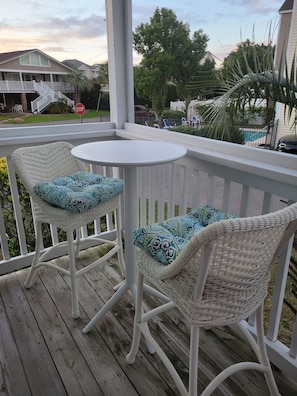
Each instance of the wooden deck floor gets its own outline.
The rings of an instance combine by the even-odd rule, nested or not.
[[[40,396],[61,395],[81,396],[118,395],[125,396],[178,395],[177,391],[172,380],[157,357],[147,353],[144,342],[133,366],[128,365],[125,360],[131,341],[134,311],[127,294],[88,334],[82,334],[82,329],[110,296],[114,293],[113,287],[122,279],[115,262],[101,269],[96,269],[80,279],[79,293],[81,308],[81,318],[75,320],[70,315],[70,296],[68,279],[57,272],[46,268],[40,270],[31,289],[24,289],[23,285],[28,269],[0,277],[0,396],[20,396],[33,395]],[[250,349],[226,328],[203,331],[201,344],[199,382],[200,391],[208,383],[210,378],[229,362],[235,362],[251,354]],[[165,316],[151,324],[151,330],[160,341],[186,379],[187,371],[188,328],[176,311],[171,317]],[[262,396],[268,394],[266,383],[260,373],[246,371],[225,382],[214,395],[244,395]],[[280,392],[286,396],[296,395],[297,388],[281,373],[274,369]],[[83,264],[98,253],[98,249],[90,249],[82,253],[79,265]],[[152,297],[147,295],[146,304],[151,305]]]

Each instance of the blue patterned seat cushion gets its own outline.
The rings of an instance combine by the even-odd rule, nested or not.
[[[68,176],[62,177],[51,180],[38,182],[34,188],[36,193],[44,200],[54,206],[58,207],[77,213],[81,213],[93,208],[99,204],[107,201],[123,192],[124,186],[124,181],[121,179],[105,177],[85,171],[80,171]]]
[[[204,207],[196,209],[183,216],[178,216],[167,220],[161,223],[157,223],[139,228],[133,231],[133,241],[135,245],[143,250],[157,261],[164,265],[167,265],[173,262],[184,248],[195,233],[212,223],[225,219],[234,218],[235,216],[221,211],[210,206],[204,206]]]

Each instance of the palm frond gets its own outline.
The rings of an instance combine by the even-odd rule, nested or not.
[[[233,65],[232,78],[227,81],[223,82],[221,89],[223,94],[214,103],[204,115],[211,123],[212,127],[218,130],[221,134],[228,133],[228,129],[230,125],[227,114],[227,108],[232,109],[236,114],[248,104],[256,103],[256,99],[263,99],[267,101],[278,102],[284,104],[285,117],[290,121],[294,114],[293,126],[296,122],[295,117],[295,110],[297,106],[296,60],[295,55],[290,66],[287,63],[286,59],[282,55],[278,70],[274,68],[272,57],[269,57],[265,60],[260,60],[254,52],[254,61],[256,72],[252,71],[251,67],[247,64],[248,73],[243,75],[240,65]]]

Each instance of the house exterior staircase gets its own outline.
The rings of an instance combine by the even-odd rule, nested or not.
[[[70,99],[65,95],[60,92],[56,92],[53,90],[46,84],[42,81],[39,82],[33,81],[33,85],[34,89],[39,95],[35,100],[31,101],[31,107],[32,113],[41,113],[49,104],[53,102],[57,102],[62,99],[63,100],[65,100],[70,107],[74,107],[74,101]]]

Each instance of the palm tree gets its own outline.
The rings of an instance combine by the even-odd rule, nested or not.
[[[213,138],[226,140],[234,119],[241,112],[247,104],[251,105],[255,104],[257,99],[263,99],[268,102],[278,102],[284,104],[285,117],[291,122],[294,128],[297,123],[294,111],[297,106],[297,78],[295,56],[289,68],[285,56],[281,57],[280,65],[274,66],[274,49],[269,45],[267,54],[261,60],[254,51],[254,62],[256,66],[256,71],[252,70],[246,58],[246,68],[247,72],[243,73],[239,64],[233,66],[231,79],[222,82],[221,91],[222,94],[205,113],[204,116],[210,123],[211,137]]]
[[[74,91],[73,95],[73,99],[75,103],[79,103],[80,101],[81,92],[84,90],[90,90],[92,86],[92,84],[88,78],[80,71],[78,70],[74,70],[73,72],[67,75],[66,79],[71,85]]]

